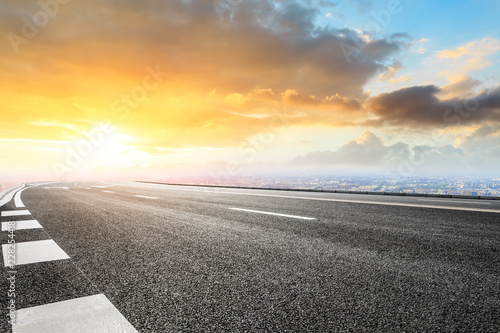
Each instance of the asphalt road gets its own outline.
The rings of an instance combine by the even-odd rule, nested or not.
[[[43,317],[50,313],[51,321],[71,321],[72,317],[58,308],[43,307],[48,304],[71,304],[64,301],[86,299],[94,301],[93,296],[102,294],[123,317],[123,322],[141,332],[500,332],[500,201],[381,196],[188,187],[133,183],[71,183],[44,184],[24,189],[19,198],[25,207],[18,207],[14,198],[0,207],[3,212],[28,210],[29,215],[2,216],[1,221],[37,220],[42,228],[15,230],[16,243],[53,240],[70,258],[15,265],[15,309],[43,309]],[[10,332],[7,314],[10,269],[6,266],[0,285],[2,307],[1,332]],[[8,233],[3,231],[0,238],[3,245],[8,243]],[[40,312],[19,311],[29,318]]]

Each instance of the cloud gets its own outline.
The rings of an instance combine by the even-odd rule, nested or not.
[[[382,168],[394,163],[398,156],[409,156],[408,145],[400,142],[390,146],[386,146],[381,138],[377,136],[372,132],[367,130],[361,134],[357,139],[348,141],[336,151],[317,151],[295,157],[289,164],[297,166],[314,165],[324,166],[326,165],[338,167],[348,167],[350,166],[360,168],[368,165],[372,168]]]
[[[377,79],[377,82],[385,82],[394,83],[406,81],[406,82],[410,80],[412,78],[409,76],[403,76],[395,78],[394,76],[403,68],[400,62],[396,61],[395,63],[387,68],[387,71],[379,75]]]
[[[451,82],[441,87],[440,86],[441,91],[438,95],[440,99],[445,99],[443,100],[454,98],[473,97],[473,89],[482,85],[481,81],[474,79],[468,76],[459,75]]]
[[[437,52],[437,57],[447,59],[454,58],[460,58],[468,56],[471,57],[481,57],[492,54],[500,50],[500,41],[494,38],[486,37],[481,40],[477,41],[473,41],[468,43],[453,50],[443,50]]]
[[[345,113],[347,118],[367,97],[363,88],[369,80],[387,69],[385,63],[405,46],[400,39],[383,38],[364,40],[355,30],[318,27],[313,23],[321,12],[309,2],[289,1],[244,1],[235,6],[229,6],[218,13],[212,0],[182,1],[89,0],[85,2],[73,1],[61,6],[58,14],[26,44],[19,45],[20,53],[15,55],[7,37],[2,40],[0,69],[6,79],[0,82],[0,97],[6,102],[5,121],[9,128],[27,128],[23,135],[36,138],[66,139],[63,132],[28,124],[41,121],[74,125],[75,119],[86,119],[96,124],[106,118],[124,133],[149,141],[149,146],[215,145],[233,145],[264,128],[276,111],[287,107],[292,124],[332,124],[332,117],[324,113],[326,109]],[[124,117],[113,109],[114,101],[128,95],[143,81],[147,66],[160,68],[169,75]],[[40,10],[38,3],[9,1],[2,8],[0,31],[21,33],[23,16]],[[342,42],[360,49],[347,61],[341,47]],[[282,99],[286,91],[296,91],[295,95]],[[2,135],[13,137],[19,134],[2,131]],[[260,115],[260,119],[247,116]]]
[[[391,65],[385,73],[380,74],[377,80],[377,82],[384,81],[388,81],[392,79],[399,70],[401,70],[402,66],[400,62],[396,62],[392,65]]]
[[[285,104],[290,105],[301,107],[308,107],[316,109],[323,109],[332,111],[347,110],[357,110],[361,109],[361,102],[356,99],[351,99],[344,97],[342,97],[338,94],[319,99],[314,96],[303,96],[299,94],[296,90],[292,89],[286,90],[283,94],[283,100]]]
[[[404,88],[388,93],[383,93],[371,98],[367,102],[367,107],[373,114],[374,118],[367,120],[365,124],[376,126],[386,125],[407,128],[441,128],[474,124],[489,120],[494,121],[500,121],[500,87],[494,90],[486,91],[471,98],[464,99],[456,98],[441,101],[437,96],[442,90],[433,85]]]
[[[471,133],[458,136],[454,144],[459,147],[468,152],[479,154],[487,153],[488,154],[496,152],[496,153],[500,152],[500,125],[490,125],[486,124],[480,126]],[[500,157],[500,153],[498,156]]]
[[[35,73],[41,74],[51,81],[56,79],[52,73],[64,80],[71,74],[97,75],[102,69],[132,77],[146,65],[161,64],[165,71],[171,73],[171,80],[180,81],[192,80],[192,89],[201,88],[223,90],[236,90],[240,93],[245,93],[257,87],[282,91],[292,88],[308,95],[328,96],[337,93],[343,96],[361,97],[365,82],[384,67],[383,62],[401,48],[397,42],[384,39],[373,40],[370,44],[358,38],[357,33],[348,29],[321,29],[312,24],[319,13],[317,9],[295,1],[286,2],[244,1],[225,12],[224,20],[220,19],[211,1],[168,2],[146,1],[124,1],[118,3],[110,0],[88,3],[70,2],[42,33],[25,45],[25,57],[36,69]],[[357,43],[362,51],[348,64],[339,46],[342,42]],[[2,53],[8,56],[12,50],[7,46]],[[36,74],[33,85],[39,82]],[[11,16],[19,15],[12,9]],[[87,73],[80,73],[84,67]],[[19,27],[11,27],[14,32]]]
[[[370,131],[365,131],[355,140],[348,141],[337,150],[323,151],[317,151],[298,156],[286,163],[282,163],[282,168],[301,169],[305,167],[309,170],[332,172],[340,171],[353,172],[362,171],[365,175],[369,172],[387,175],[392,178],[408,177],[413,175],[434,173],[449,174],[468,172],[478,173],[483,172],[498,172],[497,167],[500,162],[500,126],[493,128],[481,128],[471,135],[457,140],[459,144],[429,145],[412,145],[401,141],[391,145],[385,144],[383,139]]]
[[[463,77],[474,71],[479,70],[491,65],[491,63],[488,59],[489,56],[500,51],[500,40],[491,37],[487,37],[480,40],[473,41],[468,43],[453,50],[443,50],[436,52],[436,57],[442,64],[445,69],[438,73],[440,77],[445,77],[452,81],[456,81],[458,77]]]

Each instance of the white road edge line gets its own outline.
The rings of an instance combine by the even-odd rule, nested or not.
[[[151,199],[160,199],[157,197],[144,196],[140,195],[134,195],[134,197],[144,198]]]
[[[242,195],[253,196],[270,197],[283,198],[305,200],[327,201],[332,202],[357,203],[362,204],[384,205],[391,206],[425,208],[468,211],[479,212],[500,213],[500,210],[490,209],[474,208],[458,207],[444,206],[428,205],[412,204],[389,202],[364,201],[358,200],[342,199],[324,198],[310,197],[290,196],[278,195],[264,194],[252,193],[230,192],[207,190],[198,190],[179,188],[174,188],[171,186],[166,185],[162,185],[165,189],[181,191],[200,192],[204,192],[208,194],[213,193],[221,194]]]
[[[442,202],[459,203],[477,204],[484,204],[488,205],[492,203],[488,202],[480,202],[466,201],[450,200],[432,199],[417,199],[420,201],[427,201]]]
[[[116,192],[105,190],[101,191],[103,192],[110,193],[114,193]]]
[[[13,211],[2,211],[1,214],[2,217],[11,216],[29,215],[30,215],[30,212],[27,210],[15,210]]]
[[[134,333],[138,332],[130,323],[109,300],[104,294],[99,294],[88,296],[17,310],[16,313],[16,322],[12,327],[13,333],[28,332],[58,332],[79,331],[84,328],[85,332],[113,332]]]
[[[298,219],[313,220],[317,219],[315,218],[299,216],[284,214],[269,212],[253,210],[238,208],[230,208],[228,209],[234,210],[247,212],[264,214],[271,215],[286,217]]]
[[[14,190],[8,189],[5,191],[0,193],[8,192],[5,196],[0,199],[0,207],[3,206],[9,202],[10,202],[17,192],[18,191],[24,188],[27,185],[23,184],[17,187],[20,187]]]
[[[22,201],[21,198],[21,193],[25,190],[28,188],[26,187],[16,192],[14,199],[15,205],[18,208],[25,208],[25,206]]]

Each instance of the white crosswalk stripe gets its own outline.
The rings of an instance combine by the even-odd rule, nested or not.
[[[18,310],[17,314],[16,322],[13,326],[13,333],[46,332],[70,332],[91,333],[98,332],[102,333],[111,332],[133,333],[137,331],[103,294],[84,297]]]
[[[35,229],[42,228],[38,221],[34,220],[23,220],[21,221],[12,221],[2,222],[2,231],[14,230]]]
[[[26,242],[11,244],[3,244],[2,249],[4,260],[4,265],[9,267],[9,254],[14,249],[15,264],[16,266],[34,263],[66,259],[71,258],[51,239],[38,241]]]
[[[137,331],[103,294],[98,294],[91,296],[81,297],[64,301],[16,310],[12,328],[12,333],[53,332],[111,332],[136,333]],[[52,239],[38,241],[22,242],[15,242],[1,245],[5,268],[10,267],[58,260],[71,259],[63,249]],[[17,221],[13,220],[1,222],[1,230],[9,232],[9,240],[15,240],[12,233],[18,230],[43,229],[42,225],[35,219]],[[32,215],[26,208],[25,210],[19,210],[1,211],[1,217]],[[15,194],[14,203],[17,208],[24,208],[25,204],[21,200],[21,193],[30,187],[19,189]],[[104,191],[111,193],[113,191]],[[68,188],[58,187],[62,189]]]
[[[30,215],[30,212],[27,210],[17,210],[13,211],[2,211],[1,214],[2,217],[13,216]]]

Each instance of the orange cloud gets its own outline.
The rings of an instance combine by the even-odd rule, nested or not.
[[[437,58],[441,60],[445,61],[442,65],[445,69],[438,73],[438,76],[445,77],[452,82],[457,80],[457,77],[463,77],[474,71],[476,71],[491,65],[491,63],[487,57],[499,51],[500,51],[500,41],[494,38],[488,37],[479,40],[470,42],[453,50],[443,50],[437,52]]]
[[[437,52],[437,57],[447,59],[454,58],[458,58],[466,56],[484,56],[492,54],[500,50],[500,41],[494,38],[486,37],[481,40],[477,41],[473,41],[468,43],[453,50],[443,50]]]
[[[292,2],[277,10],[265,2],[243,2],[235,8],[231,20],[221,21],[211,1],[181,2],[136,1],[128,0],[119,2],[90,0],[84,3],[73,1],[60,6],[57,14],[26,43],[19,44],[17,54],[8,38],[2,40],[0,64],[0,96],[4,103],[3,120],[7,125],[0,132],[1,137],[25,137],[37,139],[67,140],[107,119],[118,129],[131,136],[142,138],[152,146],[165,145],[179,147],[201,143],[216,146],[234,144],[259,131],[268,118],[286,107],[294,123],[333,123],[329,117],[316,115],[316,111],[332,110],[343,112],[359,109],[364,98],[363,85],[383,67],[382,62],[400,48],[398,42],[384,39],[360,40],[355,31],[333,29],[313,35],[315,11],[312,7]],[[23,35],[24,19],[41,10],[37,2],[6,1],[2,11],[1,33]],[[148,67],[157,68],[168,74],[157,87],[134,99],[132,95],[141,93]],[[348,63],[340,47],[341,42],[365,46]],[[42,123],[66,124],[79,129],[76,133],[71,128],[58,126],[41,126]],[[288,90],[296,91],[297,95],[284,98],[281,94]],[[319,99],[309,96],[330,96]],[[271,27],[261,22],[272,22]]]
[[[344,111],[357,111],[362,108],[362,104],[359,100],[355,99],[350,99],[346,97],[343,97],[338,94],[319,99],[315,96],[306,96],[300,95],[297,91],[293,89],[289,89],[282,94],[284,103],[288,105],[296,106],[304,108],[318,109],[322,110],[335,112]]]
[[[210,0],[191,1],[107,0],[71,1],[61,6],[46,26],[37,28],[37,33],[28,38],[23,32],[27,21],[40,9],[39,2],[3,1],[0,25],[2,35],[14,33],[28,40],[14,47],[11,40],[5,38],[0,41],[0,97],[3,103],[0,137],[7,140],[35,140],[22,145],[17,141],[7,141],[26,150],[32,142],[47,142],[47,149],[57,150],[72,140],[77,140],[103,122],[110,122],[118,138],[113,147],[130,154],[169,155],[181,154],[194,147],[228,148],[237,146],[270,125],[277,114],[281,126],[311,125],[334,126],[351,125],[366,118],[364,85],[379,75],[381,80],[395,82],[406,77],[395,78],[398,66],[386,66],[405,45],[400,39],[363,37],[353,29],[318,29],[314,24],[317,12],[312,6],[295,2],[283,2],[278,9],[266,1],[244,1],[230,10],[232,14],[222,21]],[[355,46],[359,52],[351,54],[348,61],[341,47],[342,43]],[[493,40],[486,40],[481,55],[495,48]],[[468,65],[478,67],[482,63],[474,63],[474,56]],[[152,70],[161,73],[156,81]],[[382,118],[382,109],[375,109]]]

